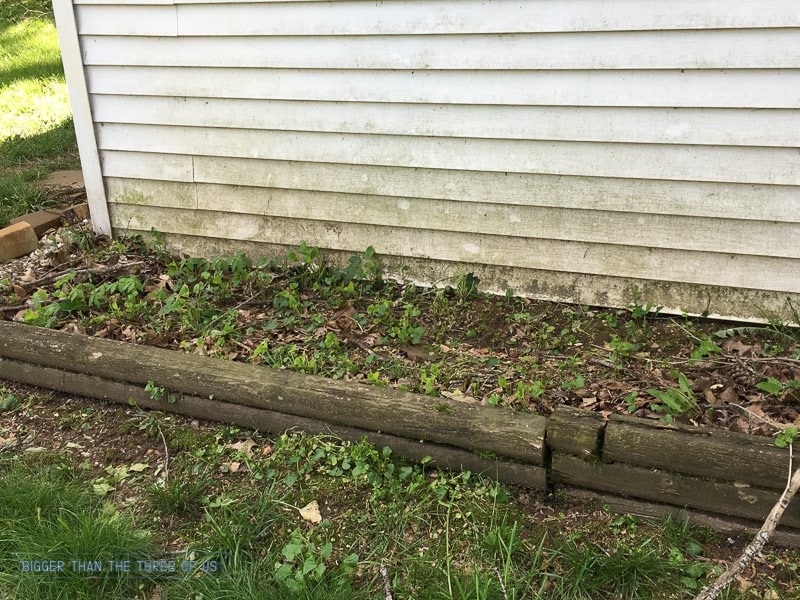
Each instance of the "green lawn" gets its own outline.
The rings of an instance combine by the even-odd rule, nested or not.
[[[52,15],[50,3],[39,0],[5,0],[0,8],[0,227],[7,225],[10,218],[47,205],[48,200],[34,182],[52,171],[65,168],[78,168],[77,150],[68,97],[60,55],[57,34]]]

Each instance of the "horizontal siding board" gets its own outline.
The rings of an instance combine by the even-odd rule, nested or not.
[[[439,170],[231,158],[188,156],[106,151],[102,153],[105,176],[184,181],[357,194],[397,196],[505,204],[515,206],[534,206],[686,216],[774,221],[800,224],[800,194],[797,187],[605,178],[596,178],[491,172]],[[176,163],[174,175],[163,167],[171,162]]]
[[[471,106],[461,105],[285,101],[96,95],[92,99],[93,116],[97,122],[297,131],[364,133],[419,136],[543,140],[795,147],[800,139],[800,111],[732,109],[692,109],[577,107]]]
[[[138,6],[169,5],[174,5],[176,0],[72,0],[72,3],[77,6],[88,5],[117,6],[121,5]],[[257,2],[263,0],[241,0],[245,2]]]
[[[664,30],[706,28],[800,27],[800,16],[794,4],[785,0],[743,0],[727,3],[724,10],[719,10],[719,0],[672,0],[667,3],[662,0],[608,0],[600,4],[595,0],[547,1],[513,0],[430,0],[375,2],[337,1],[333,2],[289,1],[253,2],[233,10],[223,1],[191,1],[187,4],[179,0],[180,35],[340,35],[421,33],[425,34],[575,31]]]
[[[214,223],[214,237],[294,245],[310,240],[318,247],[359,252],[372,244],[378,253],[441,260],[533,269],[540,269],[580,273],[771,290],[800,293],[800,278],[796,277],[799,261],[791,259],[660,249],[573,242],[391,227],[311,221],[212,211],[192,211],[111,203],[112,224],[116,227],[147,231],[154,228],[165,233],[192,235],[208,231],[208,223]]]
[[[395,166],[464,170],[474,170],[588,176],[800,185],[800,152],[792,149],[624,144],[601,144],[578,142],[553,142],[393,136],[172,127],[141,125],[107,124],[98,128],[98,144],[101,149],[235,157],[247,153],[249,158]]]
[[[101,160],[103,171],[105,177],[118,177],[141,178],[169,181],[184,182],[192,182],[194,178],[193,160],[191,156],[185,155],[144,153],[101,152]]]
[[[75,0],[74,4],[91,9],[106,10],[176,5],[180,16],[180,35],[327,35],[497,33],[719,29],[800,27],[800,16],[793,2],[782,0],[741,0],[727,5],[720,11],[718,0],[676,0],[666,3],[661,0],[613,0],[599,4],[594,0],[563,0],[555,2],[512,0],[421,0],[379,2],[355,1],[275,0],[268,2],[255,0]],[[87,23],[86,33],[103,34],[116,31]],[[131,23],[122,27],[146,27],[148,19],[141,20],[142,13],[135,13],[138,23]]]
[[[94,34],[106,35],[111,34],[124,36],[177,36],[178,32],[177,10],[175,6],[170,3],[166,5],[121,5],[117,6],[99,5],[80,5],[76,11],[78,30],[79,35]]]
[[[191,209],[199,208],[196,184],[171,181],[159,181],[126,179],[106,177],[107,194],[110,202],[114,202],[142,206],[156,206],[168,208]]]
[[[463,202],[417,198],[363,195],[206,184],[196,184],[108,178],[108,196],[115,202],[177,208],[195,208],[275,217],[428,229],[635,246],[800,258],[800,244],[771,244],[769,240],[787,240],[800,237],[800,225],[725,219],[710,219],[618,212]]]
[[[84,62],[88,65],[105,65],[325,69],[492,70],[627,69],[709,69],[800,68],[800,29],[770,30],[751,30],[525,34],[485,35],[405,36],[315,37],[312,44],[307,37],[161,37],[83,36]]]
[[[800,108],[800,70],[775,69],[767,70],[627,71],[423,71],[319,70],[267,69],[234,69],[159,67],[90,66],[86,68],[89,93],[217,98],[234,98],[419,103],[519,105],[742,108]]]

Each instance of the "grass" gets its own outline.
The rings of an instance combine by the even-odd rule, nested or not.
[[[53,170],[78,167],[76,142],[56,32],[49,3],[41,1],[5,1],[0,9],[0,227],[6,226],[11,218],[49,205],[48,199],[34,182]]]
[[[112,505],[99,503],[88,495],[81,483],[67,476],[67,469],[16,464],[6,465],[0,484],[0,528],[3,546],[9,552],[2,557],[2,574],[0,582],[6,589],[13,589],[12,597],[43,599],[93,597],[132,597],[139,588],[140,581],[133,576],[97,577],[81,571],[73,562],[123,560],[147,559],[155,554],[151,533],[135,527],[129,515],[120,512]],[[47,571],[40,568],[51,568],[54,563],[64,568]]]
[[[383,598],[387,584],[395,598],[497,600],[639,598],[688,598],[716,568],[704,555],[714,537],[707,531],[671,521],[656,523],[598,512],[590,522],[578,522],[561,513],[529,514],[516,503],[513,491],[470,473],[450,473],[400,461],[389,450],[329,437],[285,434],[276,439],[228,426],[217,426],[214,443],[181,450],[141,471],[140,475],[117,481],[111,494],[98,495],[93,488],[97,472],[55,453],[20,454],[0,461],[0,528],[3,544],[14,554],[3,556],[0,598],[216,598],[257,599],[280,598],[349,600]],[[65,560],[65,574],[20,574],[20,560]],[[133,416],[134,425],[150,418],[163,431],[187,437],[200,432],[157,413],[145,416]],[[103,561],[103,575],[73,572],[72,560]],[[136,560],[175,560],[159,572],[142,572]],[[108,561],[131,560],[131,573],[109,573]],[[162,438],[135,426],[128,431],[159,446]],[[320,507],[318,518],[303,511],[312,500]],[[178,503],[173,492],[162,492],[170,486],[180,490]],[[33,406],[19,406],[20,415]]]

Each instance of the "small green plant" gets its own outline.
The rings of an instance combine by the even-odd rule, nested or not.
[[[636,343],[630,342],[621,338],[616,334],[612,334],[610,342],[608,344],[609,348],[613,351],[611,358],[617,368],[621,368],[623,362],[635,352],[639,351],[640,346]]]
[[[713,342],[711,338],[707,336],[707,337],[699,341],[698,347],[691,353],[690,360],[692,362],[696,362],[712,354],[717,354],[722,353],[723,349]]]
[[[637,411],[639,407],[638,402],[639,392],[635,390],[626,395],[622,402],[627,406],[627,413],[631,414]]]
[[[397,323],[390,328],[390,336],[397,339],[403,343],[415,345],[419,344],[426,330],[424,326],[419,325],[415,319],[420,316],[421,312],[419,308],[409,303],[404,306],[403,313]]]
[[[0,386],[0,411],[14,411],[18,409],[22,402],[20,397],[14,393],[5,389],[4,387]]]
[[[456,293],[461,301],[466,301],[476,295],[479,289],[480,279],[471,272],[468,272],[458,277],[456,281]]]
[[[145,391],[149,393],[151,399],[157,401],[166,401],[171,404],[174,404],[177,400],[176,396],[172,393],[168,393],[164,387],[156,385],[152,380],[149,380],[145,387]]]
[[[786,393],[791,391],[800,389],[800,379],[794,379],[784,383],[770,376],[769,378],[756,384],[757,388],[777,397],[783,396]]]
[[[626,329],[635,336],[642,339],[650,336],[652,333],[647,320],[657,317],[661,311],[663,307],[653,305],[649,302],[642,304],[638,287],[634,287],[632,294],[632,300],[627,304],[626,308],[631,316],[632,320],[626,323]]]
[[[150,505],[156,510],[163,514],[170,515],[190,515],[201,509],[204,496],[212,485],[211,481],[200,468],[196,472],[187,472],[175,474],[168,479],[151,483],[147,488]]]
[[[291,591],[298,592],[305,588],[308,581],[313,582],[321,581],[327,570],[326,562],[330,559],[333,549],[332,543],[327,542],[319,546],[312,541],[297,528],[291,533],[291,540],[281,550],[284,560],[275,564],[275,577],[277,581],[287,586]]]
[[[569,379],[562,381],[560,385],[561,389],[566,391],[575,389],[584,388],[585,382],[583,376],[579,373],[575,373],[574,379]]]
[[[798,427],[788,427],[779,432],[775,437],[775,445],[780,448],[784,448],[792,445],[797,437],[798,433]]]
[[[664,391],[657,390],[652,388],[647,390],[648,394],[659,400],[661,404],[651,404],[652,411],[665,413],[664,420],[668,422],[672,421],[674,417],[687,414],[691,417],[696,417],[700,415],[701,411],[696,398],[687,377],[682,373],[678,372],[678,388],[670,388]]]

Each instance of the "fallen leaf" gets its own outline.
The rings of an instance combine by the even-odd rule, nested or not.
[[[704,397],[707,402],[713,406],[717,406],[720,402],[717,398],[714,393],[711,389],[705,389],[703,393]]]
[[[430,352],[425,347],[409,345],[405,345],[400,348],[410,359],[420,362],[430,362],[433,358]]]
[[[19,281],[26,283],[30,283],[37,280],[36,272],[32,269],[28,269],[24,275],[19,278]]]
[[[464,395],[462,391],[457,389],[453,391],[443,390],[440,392],[442,396],[450,399],[464,401],[465,399]]]
[[[733,387],[727,387],[722,390],[719,397],[721,401],[725,403],[737,403],[739,400],[739,395]]]
[[[740,338],[736,338],[734,339],[723,342],[722,346],[725,351],[730,352],[737,352],[741,356],[746,356],[750,355],[754,346],[743,344]]]
[[[257,445],[251,438],[247,438],[247,439],[241,442],[227,444],[226,447],[240,452],[244,454],[249,457],[252,457],[252,449]]]
[[[740,591],[745,592],[751,588],[754,585],[753,582],[740,575],[736,577],[736,579]]]
[[[103,482],[102,483],[94,484],[93,487],[93,491],[96,495],[100,496],[104,496],[115,489],[115,488],[107,483]]]
[[[301,517],[306,520],[313,523],[320,523],[322,520],[321,514],[319,508],[317,500],[311,502],[304,507],[299,510]]]

